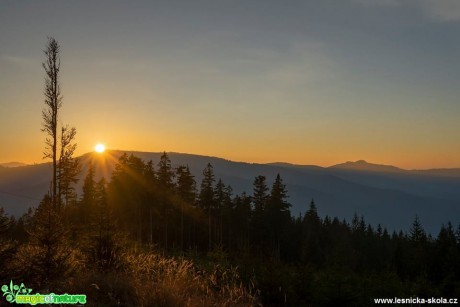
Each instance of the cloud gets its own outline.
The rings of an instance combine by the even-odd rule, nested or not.
[[[383,7],[381,6],[388,7],[396,7],[401,5],[402,4],[401,0],[352,0],[352,2],[365,6],[378,6]]]
[[[11,64],[20,65],[22,66],[37,65],[37,62],[34,60],[30,58],[18,56],[5,55],[1,55],[3,56],[0,56],[1,60]]]
[[[420,4],[425,14],[429,17],[436,21],[445,22],[453,22],[460,21],[460,1],[456,0],[420,0]]]
[[[441,22],[453,22],[460,21],[460,0],[410,0],[406,1],[400,0],[351,0],[352,2],[362,6],[373,7],[404,7],[411,10],[420,11],[426,17],[434,21]]]

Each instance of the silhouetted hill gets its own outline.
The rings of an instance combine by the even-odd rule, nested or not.
[[[338,169],[355,170],[360,171],[381,172],[403,172],[403,170],[399,168],[392,166],[386,165],[382,165],[369,163],[363,160],[358,160],[360,161],[353,162],[349,161],[345,163],[335,165],[330,167],[330,168],[334,169]]]
[[[8,213],[18,215],[24,212],[30,207],[36,206],[49,188],[52,168],[50,163],[45,163],[43,164],[39,164],[12,168],[0,167],[0,206],[3,206]]]
[[[292,205],[291,211],[294,216],[305,211],[313,197],[321,215],[336,216],[350,220],[355,212],[365,217],[367,221],[375,225],[379,222],[390,229],[406,229],[417,213],[425,228],[432,233],[437,232],[442,224],[450,220],[455,224],[460,222],[460,176],[456,176],[458,169],[417,171],[409,171],[390,166],[377,165],[362,161],[346,163],[328,168],[315,166],[280,163],[263,164],[236,162],[214,157],[177,153],[168,153],[173,165],[188,164],[198,183],[201,181],[202,171],[209,162],[213,165],[216,177],[222,179],[224,183],[232,186],[235,193],[252,193],[252,185],[255,175],[265,175],[270,186],[278,172],[280,173],[287,187]],[[50,163],[14,168],[0,168],[0,204],[9,212],[17,215],[26,211],[29,206],[35,206],[49,187],[51,168]],[[103,154],[89,153],[80,157],[84,166],[80,177],[84,179],[89,161],[94,165],[98,177],[103,176],[109,179],[115,164],[123,151],[107,151]],[[156,165],[163,153],[138,152],[126,152],[140,157],[145,161],[152,160]],[[82,179],[77,188],[81,189]]]
[[[19,162],[8,162],[6,163],[0,163],[0,167],[15,167],[26,166],[27,164]]]

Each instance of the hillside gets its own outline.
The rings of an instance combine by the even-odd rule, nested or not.
[[[359,171],[378,172],[398,173],[403,172],[403,170],[399,168],[393,166],[387,165],[382,165],[369,163],[364,160],[358,160],[360,161],[353,162],[349,161],[345,163],[335,165],[330,167],[332,169],[338,169],[355,170]]]
[[[26,166],[27,164],[19,162],[8,162],[6,163],[0,163],[0,167],[15,167]]]
[[[379,223],[387,227],[391,230],[403,228],[410,224],[417,213],[426,230],[433,233],[439,230],[440,226],[450,220],[455,224],[460,222],[460,176],[456,176],[458,170],[445,170],[409,171],[390,166],[381,166],[361,161],[325,168],[314,166],[293,165],[285,163],[255,164],[229,161],[221,158],[178,153],[168,153],[174,167],[181,164],[188,165],[199,184],[202,171],[208,163],[212,163],[217,178],[232,186],[235,193],[252,193],[252,183],[256,175],[265,175],[270,185],[278,172],[280,173],[289,192],[292,214],[296,216],[305,211],[311,199],[314,198],[320,215],[336,216],[350,220],[355,212],[365,217],[367,221],[375,225]],[[50,163],[9,168],[0,168],[0,204],[10,213],[19,215],[26,211],[28,207],[36,205],[49,187]],[[90,162],[95,166],[98,176],[109,177],[122,151],[108,151],[102,155],[91,153],[85,154],[80,158],[84,166],[80,178],[84,177],[87,169],[86,165]],[[128,152],[140,157],[145,161],[152,160],[156,165],[162,153],[139,152]]]

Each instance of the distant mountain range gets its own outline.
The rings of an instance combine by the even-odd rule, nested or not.
[[[394,166],[386,165],[382,165],[369,163],[364,160],[358,160],[360,161],[353,162],[349,161],[345,163],[335,165],[330,168],[332,168],[336,169],[353,170],[359,171],[376,172],[382,172],[386,173],[393,172],[404,172],[404,170]]]
[[[419,216],[423,225],[428,232],[436,235],[442,225],[450,221],[456,225],[460,222],[460,169],[405,170],[392,166],[373,164],[364,161],[348,162],[325,168],[311,165],[297,165],[286,163],[273,163],[265,164],[234,162],[220,158],[178,153],[168,153],[173,165],[188,165],[195,176],[199,186],[202,171],[209,162],[213,165],[216,177],[231,185],[235,193],[252,193],[252,185],[255,175],[265,175],[270,185],[278,172],[281,176],[289,192],[292,214],[296,216],[307,209],[311,200],[314,199],[321,217],[327,215],[350,221],[354,213],[365,216],[366,221],[374,225],[381,224],[391,230],[408,229],[415,216]],[[26,211],[28,207],[37,205],[50,186],[51,163],[13,167],[0,167],[0,203],[10,214],[19,215]],[[82,156],[81,161],[84,166],[80,177],[84,179],[89,161],[95,166],[98,176],[104,176],[108,179],[122,151],[107,151],[103,154],[89,153]],[[140,157],[145,161],[152,160],[156,165],[162,153],[138,152],[126,152]],[[81,190],[82,179],[77,189]]]
[[[27,164],[19,162],[8,162],[6,163],[0,163],[0,167],[15,167],[26,166]]]

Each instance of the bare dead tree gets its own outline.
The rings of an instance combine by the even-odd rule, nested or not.
[[[45,62],[41,64],[45,70],[45,87],[44,91],[45,99],[45,107],[42,112],[43,124],[42,131],[47,134],[45,145],[44,158],[48,158],[52,159],[53,168],[51,194],[52,204],[55,209],[57,206],[57,156],[58,134],[57,128],[58,126],[58,112],[62,105],[62,98],[59,80],[60,64],[60,47],[57,41],[53,38],[49,36],[47,45],[44,51],[46,58]]]

